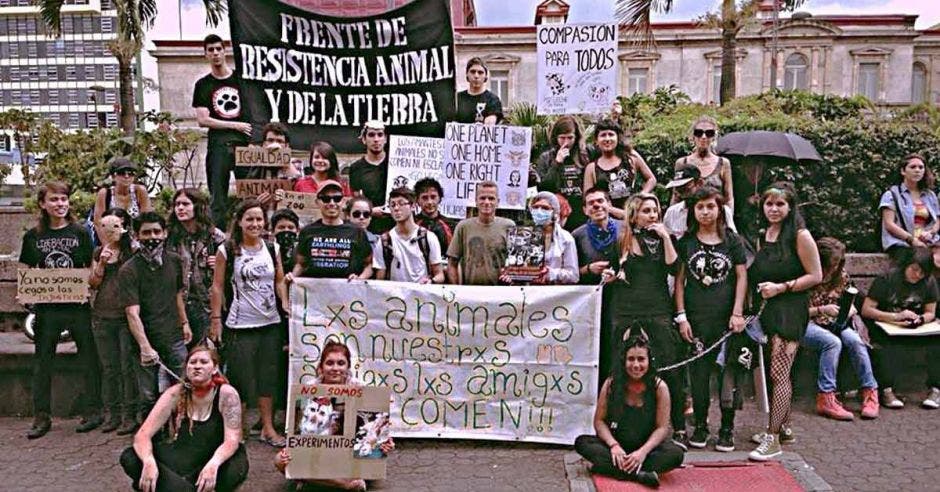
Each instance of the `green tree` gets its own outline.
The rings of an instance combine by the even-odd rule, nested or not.
[[[153,26],[157,13],[158,0],[115,0],[114,5],[117,12],[116,29],[116,38],[110,41],[107,46],[118,62],[120,101],[120,126],[126,136],[133,135],[137,121],[135,113],[134,87],[132,69],[132,64],[141,51],[144,44],[146,31]],[[36,5],[40,8],[41,18],[53,35],[61,35],[61,10],[67,0],[35,0]],[[203,0],[207,15],[207,24],[214,26],[220,22],[225,14],[227,3],[223,0]]]
[[[28,183],[30,175],[29,159],[33,145],[33,139],[38,128],[38,123],[34,114],[29,111],[17,109],[11,109],[0,113],[0,130],[7,130],[11,133],[14,142],[19,151],[21,170],[24,180]],[[11,169],[6,165],[0,165],[0,184],[9,174]]]

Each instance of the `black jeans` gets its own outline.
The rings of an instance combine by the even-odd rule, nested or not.
[[[236,179],[244,179],[251,168],[235,166],[235,155],[233,146],[211,145],[207,149],[206,162],[205,160],[207,184],[211,196],[210,209],[212,220],[219,229],[226,230],[226,222],[228,210],[228,196],[231,174],[234,170]]]
[[[92,333],[90,311],[88,304],[82,305],[51,305],[43,306],[38,310],[35,328],[35,351],[32,386],[34,414],[48,416],[51,412],[51,381],[53,362],[60,334],[63,329],[69,329],[78,349],[78,358],[84,384],[81,401],[81,412],[86,416],[96,415],[100,410],[100,394],[99,363],[94,339]]]
[[[873,323],[869,323],[870,335],[876,349],[872,351],[872,358],[873,368],[879,387],[896,389],[900,370],[911,356],[911,350],[921,347],[926,347],[927,374],[926,383],[928,387],[940,387],[940,336],[907,337],[901,336],[888,336],[883,329]]]
[[[94,319],[93,332],[101,369],[101,390],[104,407],[110,412],[111,419],[118,419],[122,417],[126,420],[136,419],[138,406],[137,401],[139,390],[134,367],[140,363],[135,356],[136,342],[130,332],[126,318],[110,319],[96,319]]]
[[[204,304],[196,302],[193,303],[187,302],[185,306],[187,317],[192,334],[192,341],[186,346],[189,351],[196,345],[203,343],[208,334],[210,323],[210,315]]]
[[[718,350],[716,350],[689,364],[690,372],[691,392],[694,414],[694,421],[696,426],[703,426],[707,424],[708,414],[711,398],[711,375],[716,365]],[[706,348],[718,340],[726,329],[729,321],[723,318],[718,319],[690,320],[694,336],[699,339]],[[719,377],[719,386],[725,384],[725,378]]]
[[[613,462],[610,449],[605,442],[595,435],[581,435],[576,440],[574,445],[576,452],[593,464],[592,472],[617,477],[625,475]],[[678,468],[684,460],[684,452],[667,438],[653,449],[649,453],[641,466],[642,471],[662,473]],[[623,449],[628,455],[636,449]]]
[[[176,470],[172,469],[160,455],[163,448],[171,449],[171,446],[154,446],[154,453],[158,469],[156,488],[158,492],[192,492],[196,491],[195,483],[201,470],[195,472],[188,475],[182,475]],[[239,445],[237,451],[218,468],[216,480],[216,491],[220,492],[233,491],[248,477],[249,464],[244,445]],[[138,485],[142,473],[143,463],[137,455],[133,447],[127,447],[120,457],[120,463],[126,474],[132,481],[133,490],[139,490]]]
[[[162,391],[178,381],[163,371],[158,364],[142,365],[140,361],[140,347],[135,343],[133,349],[136,361],[135,372],[140,395],[140,409],[144,419],[153,407]],[[157,352],[161,362],[178,376],[183,378],[183,368],[187,352],[181,335],[175,339],[167,339],[147,333],[152,348]]]

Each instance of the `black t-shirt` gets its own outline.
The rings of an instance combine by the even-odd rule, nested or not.
[[[152,271],[141,253],[136,254],[121,267],[118,277],[123,306],[140,305],[140,317],[148,337],[158,337],[162,340],[172,341],[183,336],[179,324],[176,296],[183,288],[183,271],[181,258],[175,253],[164,251],[163,266]]]
[[[457,92],[457,109],[455,120],[460,123],[468,123],[483,122],[485,118],[491,115],[495,115],[499,123],[503,118],[502,104],[498,96],[487,90],[477,95],[471,95],[466,91]]]
[[[304,265],[303,276],[318,278],[346,278],[350,275],[361,273],[371,258],[371,248],[365,231],[351,224],[346,223],[339,225],[324,225],[321,219],[304,227],[299,234],[297,246],[298,262]]]
[[[355,193],[361,192],[376,206],[383,206],[386,202],[386,189],[388,174],[388,159],[387,155],[379,165],[370,164],[364,157],[352,163],[349,168],[349,182],[351,190]],[[389,230],[394,226],[394,222],[388,214],[384,216],[373,218],[368,229],[375,234],[380,234]]]
[[[714,245],[704,244],[693,234],[686,234],[677,242],[677,250],[686,273],[685,294],[685,309],[690,317],[711,317],[728,318],[733,307],[737,277],[735,267],[746,264],[745,252],[739,237],[728,230],[724,241]]]
[[[877,310],[891,312],[899,312],[906,309],[923,315],[925,305],[937,302],[940,297],[936,280],[931,276],[927,277],[919,282],[912,284],[905,280],[903,270],[894,270],[875,279],[869,291],[867,296],[878,303]]]
[[[71,223],[60,229],[45,229],[41,233],[37,227],[27,231],[23,238],[19,261],[32,268],[85,268],[90,266],[93,250],[91,239],[86,229],[75,223]]]
[[[611,294],[612,319],[616,321],[624,317],[644,317],[672,315],[674,310],[672,299],[668,291],[667,276],[673,271],[672,266],[664,264],[664,246],[661,238],[648,234],[644,240],[648,240],[647,247],[641,246],[645,251],[644,255],[630,254],[626,260],[615,268],[619,272],[624,269],[624,280],[617,280],[608,284]]]
[[[192,108],[204,107],[208,109],[211,117],[219,120],[245,122],[250,122],[247,106],[243,104],[238,77],[234,73],[225,79],[218,79],[210,73],[201,78],[196,82],[193,93]],[[247,145],[249,140],[247,135],[234,130],[210,129],[208,131],[208,145],[213,147],[235,145]]]

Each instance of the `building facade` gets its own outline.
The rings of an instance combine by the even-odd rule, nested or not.
[[[107,42],[116,37],[117,23],[113,0],[66,0],[62,10],[62,34],[58,37],[51,37],[38,13],[38,8],[30,5],[30,0],[0,0],[0,111],[16,108],[30,111],[43,119],[51,121],[63,129],[81,129],[101,127],[113,127],[118,125],[119,79],[117,62],[107,49]],[[0,146],[8,147],[8,140],[0,138]]]

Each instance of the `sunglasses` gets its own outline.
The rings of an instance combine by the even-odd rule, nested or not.
[[[324,203],[340,203],[344,197],[342,195],[321,195],[317,198]]]
[[[354,218],[359,219],[363,219],[370,218],[371,216],[371,212],[367,211],[362,211],[356,210],[351,212],[351,216]]]
[[[716,130],[712,129],[698,129],[698,128],[693,130],[693,135],[696,137],[702,137],[703,135],[709,138],[713,138],[716,134]]]
[[[114,174],[119,176],[130,177],[135,176],[135,171],[131,170],[119,170],[114,172]]]

